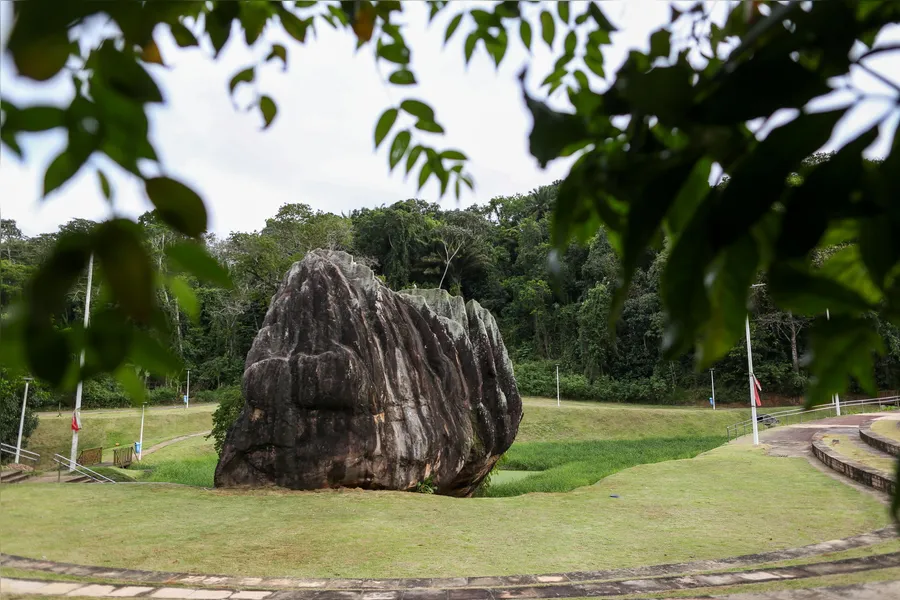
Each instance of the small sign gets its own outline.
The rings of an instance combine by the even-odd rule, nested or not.
[[[141,442],[134,442],[134,447],[136,455],[141,453]]]
[[[188,402],[188,395],[184,395],[183,397],[183,401],[186,405]]]
[[[709,402],[712,406],[714,403],[713,399],[711,396],[709,399]]]

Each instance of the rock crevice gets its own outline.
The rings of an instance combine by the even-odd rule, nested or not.
[[[428,479],[439,494],[469,496],[515,439],[523,409],[501,333],[491,313],[472,300],[466,303],[442,290],[408,290],[396,293],[380,282],[371,270],[343,252],[316,250],[292,266],[271,302],[266,318],[247,356],[243,385],[245,407],[226,437],[215,475],[216,487],[279,486],[294,489],[338,487],[409,490]]]

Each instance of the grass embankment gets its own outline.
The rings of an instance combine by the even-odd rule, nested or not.
[[[10,486],[0,498],[4,552],[61,561],[155,570],[245,574],[249,576],[368,577],[417,577],[551,572],[622,567],[712,558],[793,547],[873,530],[890,522],[885,508],[874,499],[815,470],[805,459],[770,457],[750,446],[723,446],[692,459],[637,466],[608,477],[594,485],[563,494],[531,494],[510,498],[459,499],[412,493],[344,491],[310,492],[263,491],[239,492],[162,485],[108,486],[33,484]],[[763,512],[746,510],[747,498],[756,499]]]
[[[718,410],[687,408],[657,407],[565,401],[558,407],[555,400],[524,398],[524,415],[516,442],[506,454],[500,470],[495,471],[485,495],[491,497],[513,496],[531,492],[563,492],[594,483],[611,474],[637,465],[692,457],[725,443],[725,427],[746,417],[750,411],[735,409]],[[507,469],[516,475],[506,475]]]
[[[112,450],[118,442],[121,446],[129,446],[139,439],[141,411],[137,409],[87,410],[81,412],[82,429],[79,433],[79,449],[101,447]],[[144,449],[164,440],[192,433],[211,430],[212,424],[212,413],[217,405],[213,404],[193,405],[190,409],[154,407],[146,409],[144,429]],[[68,457],[71,446],[71,411],[58,416],[56,412],[43,412],[39,414],[39,425],[29,440],[27,448],[41,454],[43,465],[52,464],[51,456],[56,452]],[[111,460],[112,456],[105,453],[104,460]]]
[[[135,469],[147,469],[147,474],[141,480],[157,482],[173,482],[202,487],[213,487],[213,476],[218,457],[215,451],[212,440],[202,436],[197,436],[165,447],[145,457],[141,462],[134,465]]]
[[[870,451],[868,447],[864,447],[859,443],[855,443],[859,438],[854,435],[852,439],[850,436],[842,434],[827,434],[822,436],[822,442],[840,455],[864,465],[886,473],[893,473],[895,464],[894,459],[878,454],[874,450]]]
[[[873,431],[891,439],[897,442],[900,442],[900,419],[880,419],[873,422],[872,427]]]

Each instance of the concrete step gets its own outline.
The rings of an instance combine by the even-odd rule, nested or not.
[[[859,429],[843,428],[817,432],[813,437],[811,447],[814,456],[831,469],[869,487],[892,494],[895,488],[894,471],[896,459],[859,442]]]
[[[19,483],[29,478],[33,472],[31,471],[7,470],[0,473],[0,483],[5,484]]]
[[[859,434],[860,440],[869,446],[886,455],[894,457],[900,457],[900,420],[893,418],[874,418],[866,421],[859,426]]]

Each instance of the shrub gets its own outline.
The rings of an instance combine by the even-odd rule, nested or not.
[[[220,454],[226,435],[228,431],[237,419],[243,409],[244,401],[241,389],[237,386],[226,386],[215,391],[219,399],[219,405],[213,414],[212,418],[213,422],[213,427],[210,437],[214,438],[214,444],[217,454]]]

